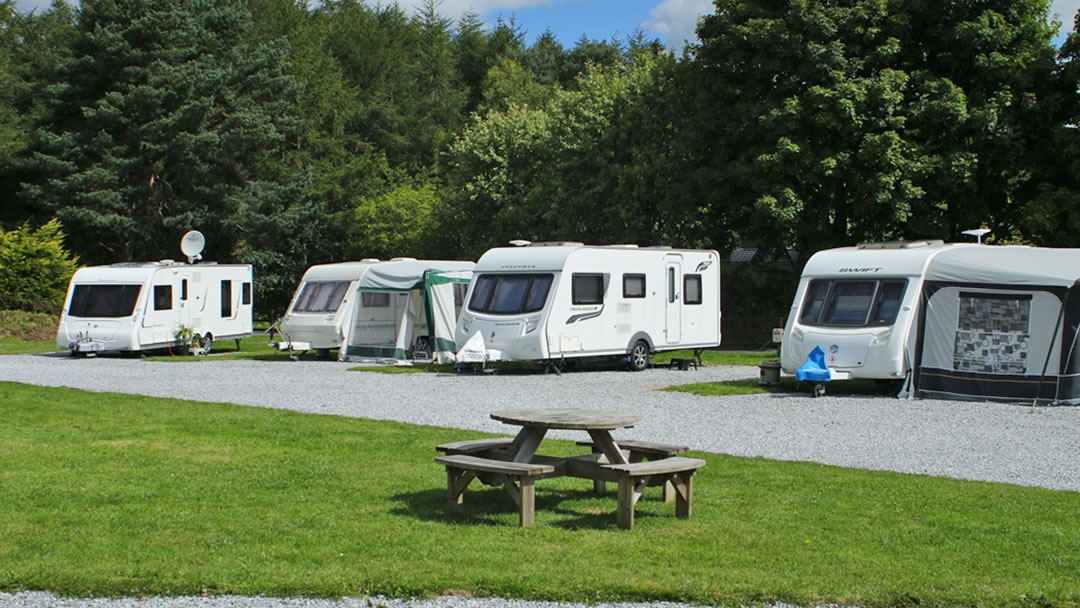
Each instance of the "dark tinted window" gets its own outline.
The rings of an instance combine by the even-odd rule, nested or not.
[[[156,285],[154,288],[154,310],[172,310],[172,285]]]
[[[671,303],[675,301],[676,297],[676,288],[675,269],[669,266],[667,275],[668,283],[668,302]]]
[[[188,299],[188,279],[182,279],[181,284],[181,294],[180,299],[184,301]]]
[[[646,295],[646,275],[642,274],[623,274],[623,298],[644,298]]]
[[[813,325],[818,323],[825,300],[832,282],[825,280],[812,280],[807,291],[800,316],[800,323]]]
[[[242,305],[250,305],[252,302],[252,287],[250,282],[244,282],[242,285]]]
[[[540,275],[498,275],[486,274],[478,277],[469,304],[469,310],[497,314],[515,314],[525,312],[534,312],[542,309],[544,305],[554,277],[550,274]]]
[[[552,275],[540,275],[533,278],[530,287],[529,293],[526,299],[525,306],[522,312],[535,312],[543,309],[553,279]]]
[[[602,304],[604,296],[603,279],[603,275],[597,274],[574,274],[572,277],[572,303],[577,305],[586,304]]]
[[[702,279],[700,274],[688,274],[684,276],[684,303],[690,305],[700,305],[702,302]]]
[[[800,322],[809,325],[846,326],[852,327],[890,325],[894,322],[899,311],[907,284],[907,280],[846,280],[814,279],[808,287],[800,316]]]
[[[227,318],[232,317],[232,280],[221,280],[221,318]]]
[[[132,315],[141,290],[141,285],[76,285],[68,311],[69,315],[77,317],[122,317]]]

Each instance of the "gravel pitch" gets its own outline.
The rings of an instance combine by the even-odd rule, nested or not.
[[[724,366],[685,371],[652,368],[643,372],[593,371],[559,375],[389,374],[348,372],[354,364],[311,361],[287,362],[231,361],[176,363],[105,357],[81,359],[58,355],[0,356],[0,380],[42,385],[210,401],[512,434],[518,430],[488,418],[495,409],[535,407],[588,407],[626,411],[641,415],[642,423],[615,436],[689,445],[693,450],[861,468],[1080,491],[1080,407],[1033,407],[1024,405],[932,400],[900,400],[884,397],[773,394],[718,398],[657,390],[671,385],[758,377],[757,367]],[[564,604],[449,598],[424,602],[365,598],[326,603],[262,598],[180,598],[135,600],[60,600],[47,594],[0,595],[0,606],[165,607],[352,606],[483,608],[512,607],[544,608]],[[470,438],[468,433],[448,433],[446,441]],[[574,432],[551,432],[551,437],[578,438]],[[649,604],[653,608],[676,604]]]

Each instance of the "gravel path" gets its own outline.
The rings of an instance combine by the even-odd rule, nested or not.
[[[642,372],[596,371],[558,375],[388,374],[348,372],[352,364],[310,361],[290,362],[226,361],[171,363],[107,357],[80,359],[57,355],[0,356],[0,381],[222,402],[512,434],[517,430],[487,417],[495,409],[527,407],[590,407],[637,412],[642,423],[624,435],[648,440],[683,443],[696,450],[783,460],[813,461],[826,464],[1080,491],[1080,407],[1033,407],[1021,405],[848,396],[766,395],[714,398],[656,390],[669,385],[757,377],[756,367],[714,367],[688,371],[653,369]],[[67,600],[36,592],[0,595],[0,606],[79,608],[244,608],[267,605],[294,608],[548,608],[567,604],[494,599],[443,598],[427,601],[364,598],[323,601],[225,597]],[[681,604],[610,604],[614,608],[665,608]],[[577,438],[573,432],[552,432],[554,437]]]
[[[653,369],[642,372],[594,371],[556,375],[390,374],[347,372],[354,364],[311,361],[289,362],[225,361],[177,363],[106,357],[85,359],[54,355],[0,356],[0,379],[33,384],[224,402],[318,413],[371,418],[513,434],[517,429],[489,419],[490,411],[503,408],[580,406],[629,411],[639,414],[643,421],[624,435],[647,440],[687,444],[694,450],[818,463],[1080,491],[1080,407],[1047,407],[955,401],[911,400],[877,397],[772,394],[719,398],[655,390],[669,385],[757,377],[758,368],[726,366],[687,371]],[[552,432],[554,437],[577,438],[573,432]]]

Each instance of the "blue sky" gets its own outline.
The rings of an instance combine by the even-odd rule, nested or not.
[[[670,49],[681,50],[684,40],[696,41],[694,28],[699,14],[712,12],[712,0],[441,0],[439,10],[444,16],[456,20],[466,12],[476,13],[487,25],[494,25],[500,17],[507,21],[511,18],[526,31],[526,42],[530,44],[549,27],[563,46],[570,48],[583,34],[591,39],[608,40],[614,36],[621,40],[641,27],[648,38],[660,38]],[[1080,7],[1080,0],[1052,0],[1052,13],[1064,23],[1063,33],[1072,30],[1072,20]],[[19,11],[42,10],[47,8],[49,0],[16,0]],[[422,0],[398,0],[399,5],[412,11]],[[379,2],[386,4],[394,0],[367,0],[373,3]]]

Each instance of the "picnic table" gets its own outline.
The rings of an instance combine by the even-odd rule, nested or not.
[[[593,480],[596,491],[603,491],[604,482],[610,481],[619,483],[617,515],[617,526],[629,529],[633,527],[635,505],[648,485],[663,485],[673,488],[677,517],[690,518],[692,499],[692,475],[706,462],[674,455],[687,451],[687,447],[628,440],[619,443],[612,435],[612,431],[635,426],[641,419],[636,415],[615,411],[583,408],[504,409],[490,414],[493,419],[521,428],[515,437],[461,441],[437,446],[445,455],[434,460],[447,468],[448,512],[461,511],[464,491],[475,477],[487,485],[502,485],[519,506],[519,521],[522,526],[532,526],[535,520],[535,482],[540,479],[567,476]],[[538,450],[548,431],[553,429],[585,431],[591,439],[577,443],[591,447],[591,453],[568,457],[554,457],[538,454]]]

